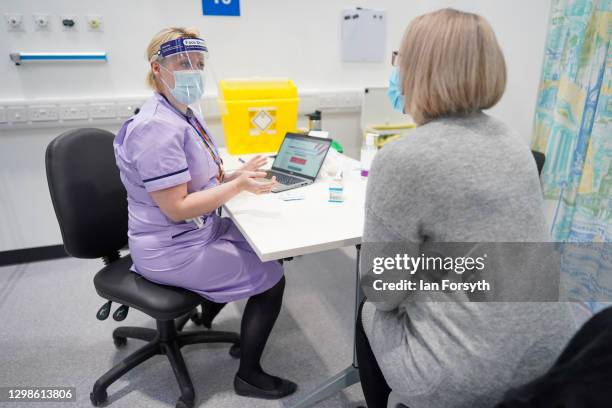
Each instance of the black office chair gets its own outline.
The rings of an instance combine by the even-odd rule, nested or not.
[[[128,307],[135,308],[156,319],[157,329],[134,327],[117,327],[112,334],[116,347],[124,345],[128,338],[144,340],[146,344],[107,372],[95,382],[90,397],[93,405],[98,406],[107,400],[107,387],[128,371],[155,355],[164,354],[168,357],[181,391],[181,395],[176,404],[177,408],[193,407],[195,395],[192,383],[180,350],[185,345],[203,343],[233,343],[233,357],[239,352],[239,337],[237,333],[214,331],[199,331],[181,332],[183,326],[203,300],[198,294],[184,289],[156,284],[129,270],[132,263],[130,256],[120,257],[119,250],[127,245],[127,208],[126,191],[120,180],[113,152],[113,134],[103,130],[90,128],[69,131],[59,136],[50,143],[46,151],[46,171],[51,198],[60,227],[65,250],[69,255],[79,258],[102,258],[106,266],[95,275],[94,282],[97,293],[104,298],[122,305],[114,314],[115,320],[124,320]],[[107,318],[111,307],[109,301],[98,313],[98,318]]]
[[[531,150],[532,153],[536,162],[536,165],[538,170],[538,174],[542,175],[541,174],[545,163],[545,154],[537,151]]]

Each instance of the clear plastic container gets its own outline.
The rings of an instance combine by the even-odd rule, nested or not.
[[[371,166],[377,151],[375,144],[375,139],[376,135],[372,133],[366,133],[366,143],[362,146],[361,153],[361,177],[368,177]]]

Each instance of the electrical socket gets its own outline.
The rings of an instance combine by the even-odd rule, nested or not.
[[[53,121],[57,121],[59,117],[57,107],[53,105],[36,105],[29,107],[28,112],[30,121],[34,122]]]
[[[5,15],[5,19],[8,31],[24,31],[23,15],[18,13],[6,13]]]
[[[143,103],[137,102],[128,102],[126,103],[118,103],[117,106],[117,116],[121,118],[125,118],[130,117],[134,115],[134,111]]]
[[[318,108],[339,111],[350,111],[357,109],[361,106],[361,94],[356,92],[350,91],[341,90],[337,91],[331,91],[321,92],[318,97]]]
[[[114,103],[98,103],[96,104],[91,104],[89,108],[89,116],[93,119],[108,119],[116,117],[116,111]]]
[[[83,104],[76,105],[64,105],[60,106],[59,114],[61,119],[66,121],[67,120],[85,120],[89,119],[89,110],[87,105]]]
[[[361,106],[361,101],[362,97],[360,93],[350,92],[346,92],[341,95],[337,95],[337,106],[340,108],[347,108],[345,109]]]
[[[20,123],[27,122],[28,119],[26,113],[26,107],[24,106],[13,106],[7,108],[7,118],[9,122],[14,123]]]
[[[318,104],[320,108],[331,108],[335,107],[336,104],[334,95],[322,93],[319,97],[319,104]]]

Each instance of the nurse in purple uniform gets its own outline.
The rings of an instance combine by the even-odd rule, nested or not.
[[[248,297],[241,324],[241,356],[239,369],[234,379],[234,387],[237,394],[268,399],[281,398],[294,392],[297,387],[294,382],[267,374],[260,365],[260,358],[281,307],[285,283],[282,266],[279,262],[261,262],[231,220],[217,216],[216,209],[243,190],[258,194],[269,193],[275,181],[260,181],[266,174],[258,169],[267,161],[261,155],[248,162],[238,171],[225,175],[222,161],[201,117],[188,107],[203,96],[207,48],[196,32],[180,28],[169,28],[156,33],[146,51],[151,67],[147,81],[155,93],[141,108],[140,112],[125,123],[115,138],[114,146],[117,164],[128,195],[129,223],[129,247],[134,264],[133,270],[154,282],[186,288],[203,296],[204,321],[207,327],[225,303]]]

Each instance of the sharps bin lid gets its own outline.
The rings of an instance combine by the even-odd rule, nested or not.
[[[277,99],[298,98],[297,88],[291,80],[285,78],[277,79],[256,79],[237,79],[221,80],[219,83],[220,93],[220,97],[226,101],[239,100],[268,99]]]

